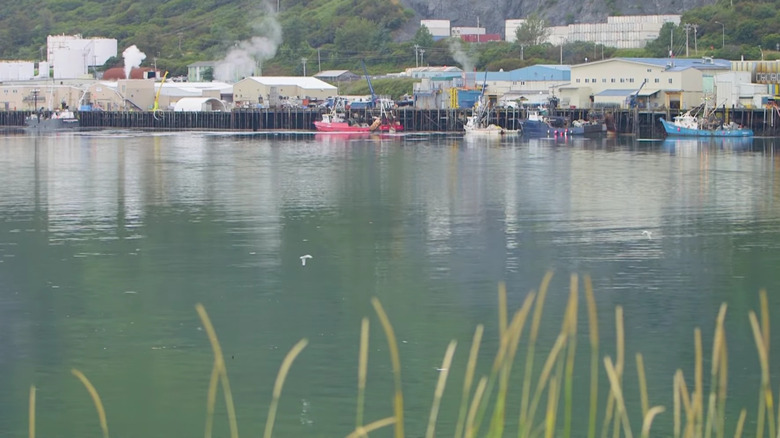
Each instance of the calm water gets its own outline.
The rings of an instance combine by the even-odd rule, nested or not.
[[[0,140],[0,437],[25,436],[29,385],[37,386],[37,435],[52,437],[97,436],[100,432],[92,400],[70,368],[82,370],[101,393],[112,437],[202,437],[207,389],[213,358],[194,306],[203,302],[216,327],[225,353],[242,435],[261,435],[277,370],[286,352],[302,337],[310,341],[287,377],[275,430],[278,437],[339,437],[354,428],[359,327],[363,315],[372,321],[366,420],[390,416],[392,380],[386,342],[369,301],[380,298],[400,338],[408,437],[423,436],[441,357],[450,338],[460,341],[439,423],[440,436],[452,436],[468,347],[477,323],[487,326],[479,370],[485,372],[496,348],[497,284],[506,281],[511,308],[516,308],[550,268],[556,272],[545,310],[540,343],[543,354],[558,333],[571,273],[592,275],[600,311],[602,353],[614,356],[614,307],[623,306],[626,317],[627,356],[626,393],[636,434],[640,426],[634,354],[644,353],[652,404],[668,407],[657,421],[659,432],[671,424],[673,372],[682,367],[692,386],[694,327],[702,328],[708,356],[717,308],[727,302],[730,363],[729,422],[742,406],[749,409],[748,424],[755,421],[759,368],[746,314],[757,307],[757,290],[767,287],[774,315],[780,314],[780,139],[755,139],[747,143],[616,139],[468,141],[458,137],[422,135],[359,139],[306,135],[152,134],[100,132],[35,137],[6,133]],[[586,413],[588,362],[584,355],[577,368],[577,422],[580,436]],[[223,397],[218,396],[215,436],[228,436]],[[587,355],[586,316],[580,312],[580,351]],[[313,255],[303,267],[299,256]]]

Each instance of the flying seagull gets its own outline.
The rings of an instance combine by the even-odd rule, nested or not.
[[[311,255],[307,254],[300,257],[302,265],[303,266],[307,265],[306,264],[307,259],[311,259],[312,257]]]
[[[643,230],[642,233],[644,235],[649,239],[652,239],[652,232],[647,230]]]

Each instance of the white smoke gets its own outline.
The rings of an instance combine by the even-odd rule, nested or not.
[[[448,41],[449,50],[451,55],[455,61],[459,64],[464,72],[470,72],[474,70],[476,64],[471,55],[465,52],[459,38],[450,38]]]
[[[248,76],[260,74],[263,62],[275,56],[277,50],[282,41],[282,27],[276,19],[276,10],[265,0],[262,5],[265,15],[254,27],[257,36],[253,36],[251,39],[239,42],[229,51],[225,58],[217,62],[214,71],[214,78],[219,81],[234,82]]]
[[[125,79],[130,79],[130,75],[132,68],[139,67],[141,63],[146,57],[146,55],[138,49],[136,45],[132,45],[123,51]]]

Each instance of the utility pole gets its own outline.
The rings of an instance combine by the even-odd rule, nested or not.
[[[564,41],[561,41],[560,50],[560,65],[564,64],[563,63],[563,47]]]
[[[693,24],[692,27],[694,31],[694,41],[695,55],[698,56],[697,36],[697,34],[698,24]]]
[[[321,61],[320,52],[320,48],[317,48],[318,60],[318,72],[321,72]]]
[[[414,45],[415,53],[415,59],[416,67],[419,67],[419,54],[418,56],[419,50],[419,45],[417,44]]]
[[[686,38],[686,57],[689,57],[689,31],[691,27],[692,26],[688,23],[686,23],[685,22],[684,27]]]
[[[424,49],[420,49],[420,64],[424,66],[424,55],[425,51]]]
[[[306,74],[306,66],[307,58],[303,57],[302,59],[301,57],[301,61],[303,65],[303,75],[305,78]]]

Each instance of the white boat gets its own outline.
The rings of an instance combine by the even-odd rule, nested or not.
[[[484,85],[483,91],[475,105],[474,109],[471,116],[467,117],[467,121],[464,126],[465,134],[471,136],[495,136],[518,135],[521,130],[511,130],[488,122],[488,108],[484,99]]]

